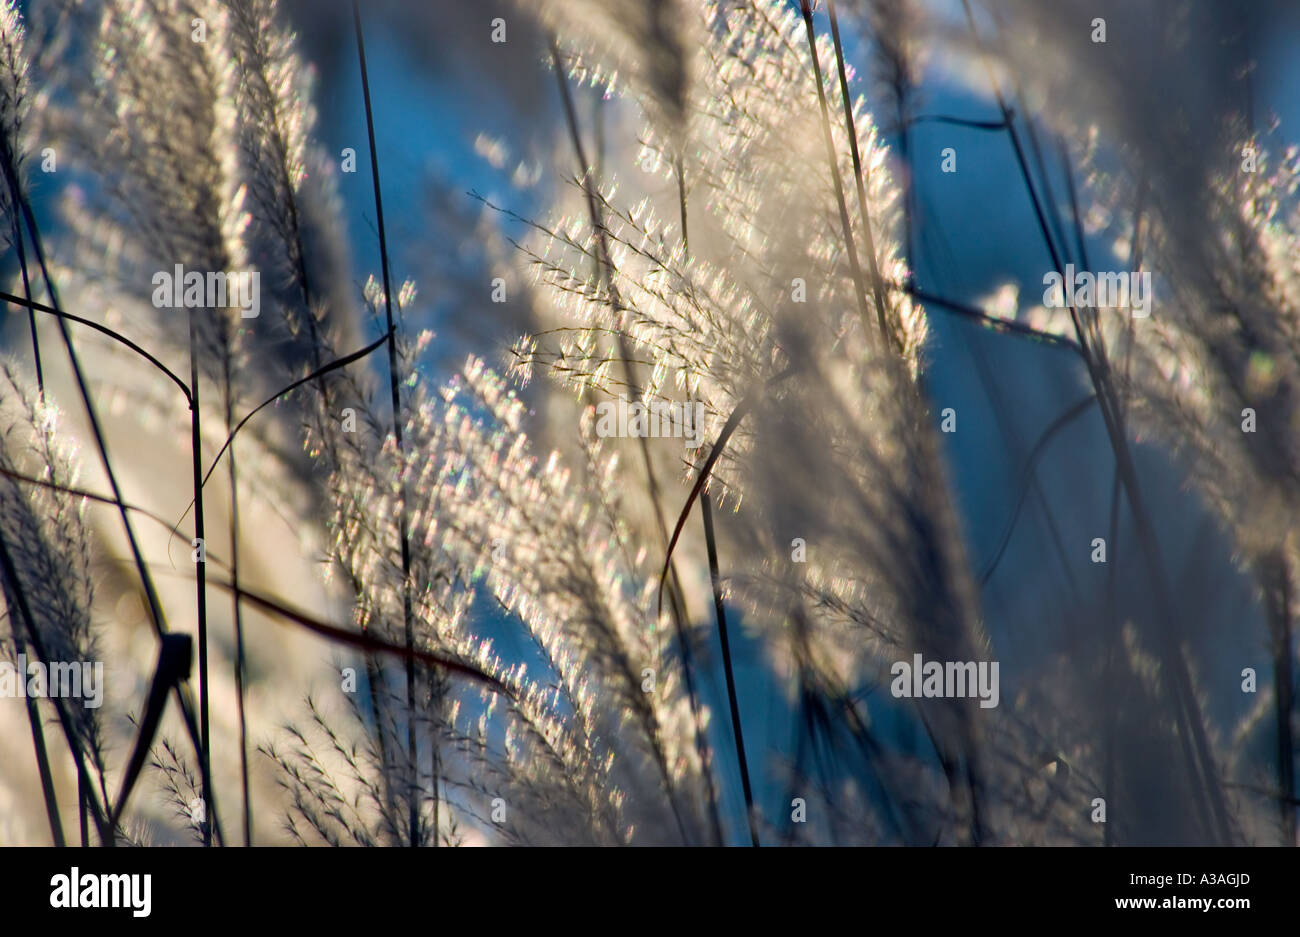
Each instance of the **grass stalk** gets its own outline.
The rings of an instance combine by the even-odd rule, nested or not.
[[[239,595],[239,545],[240,529],[236,455],[233,439],[229,450],[228,475],[230,494],[229,534],[230,542],[230,573],[235,589],[232,593],[232,608],[235,645],[235,679],[237,695],[237,712],[240,746],[240,766],[243,815],[243,842],[246,847],[252,845],[252,811],[249,782],[245,685],[246,667],[242,607]],[[227,347],[223,360],[223,372],[225,415],[225,424],[229,435],[233,417],[233,401],[231,367],[231,355]]]
[[[847,256],[849,261],[860,314],[864,330],[870,332],[868,305],[863,277],[844,194],[842,180],[832,134],[829,112],[817,48],[810,0],[801,0],[801,9],[806,31],[820,108],[826,153],[838,208]],[[888,330],[883,304],[878,301],[876,310],[878,325],[882,335],[888,340]]]
[[[1010,542],[1011,537],[1028,495],[1035,491],[1042,497],[1042,492],[1036,483],[1036,468],[1048,445],[1057,433],[1091,409],[1096,400],[1095,394],[1090,394],[1073,404],[1050,422],[1030,448],[1023,464],[1017,489],[1019,493],[1011,514],[1000,535],[997,548],[978,578],[978,582],[981,587],[987,584],[1000,562]],[[1078,602],[1079,593],[1065,559],[1063,544],[1055,537],[1054,542],[1070,585],[1073,596]],[[1012,434],[1010,440],[1016,449],[1020,449],[1018,437]],[[1055,535],[1057,529],[1053,524],[1050,528]]]
[[[558,43],[552,34],[549,44],[549,53],[564,111],[571,142],[580,170],[579,180],[586,200],[590,222],[598,245],[598,273],[608,291],[611,308],[617,313],[623,309],[616,283],[607,234],[595,194],[592,164],[588,162],[578,125],[575,106],[566,78]],[[677,638],[683,657],[683,674],[698,737],[698,706],[692,674],[690,640],[685,628],[685,609],[676,569],[671,564],[671,547],[668,552],[670,562],[665,571],[665,580],[670,582],[670,606]],[[661,497],[647,442],[644,437],[638,437],[639,448],[646,477],[650,505],[662,544],[668,544],[667,530],[660,509]],[[614,331],[619,356],[623,366],[628,393],[633,397],[639,396],[639,387],[625,333],[621,327]],[[667,793],[683,841],[688,843],[689,839],[666,767],[663,772]]]
[[[56,316],[60,335],[90,427],[100,461],[110,486],[112,501],[116,504],[131,554],[146,600],[155,634],[160,639],[168,632],[167,623],[158,594],[134,530],[108,450],[106,438],[82,367],[67,325],[68,319],[76,319],[126,344],[169,376],[189,399],[189,389],[183,381],[145,351],[111,330],[90,321],[64,313],[48,265],[39,228],[29,200],[19,184],[13,166],[7,163],[3,168],[14,203],[20,209],[50,302],[49,306],[26,304],[31,308],[49,312]],[[202,765],[202,743],[194,716],[192,700],[182,687],[176,686],[175,693],[190,740]],[[219,837],[220,833],[215,799],[209,799],[207,805]],[[18,297],[0,293],[0,299],[23,304]]]
[[[725,642],[726,626],[726,614],[719,573],[716,539],[713,524],[711,495],[706,487],[701,493],[701,513],[710,573],[710,581],[720,638]],[[734,689],[734,680],[728,654],[724,656],[724,666],[735,735],[738,762],[744,790],[748,825],[753,846],[759,845],[747,764],[744,753],[743,738],[737,714],[739,710]],[[710,817],[716,842],[721,845],[722,839],[713,774],[697,723],[696,739],[698,752],[708,785]],[[675,162],[683,251],[687,262],[690,256],[687,199],[683,155],[679,153]]]
[[[88,809],[87,802],[89,781],[83,770],[78,770],[78,808],[80,844],[84,848],[90,845],[88,823]]]
[[[850,148],[872,275],[877,321],[885,347],[897,355],[902,351],[902,337],[893,335],[888,322],[883,283],[879,274],[866,197],[850,93],[834,5],[829,3],[832,38]],[[826,150],[847,251],[864,329],[869,331],[866,295],[834,143],[830,117],[817,47],[810,0],[801,0],[801,7],[817,91]],[[940,758],[945,761],[946,772],[954,798],[961,789],[969,791],[971,832],[974,843],[981,842],[983,835],[976,764],[978,759],[972,742],[967,739],[967,759],[963,766],[939,752]]]
[[[900,342],[889,327],[884,288],[878,265],[860,155],[851,95],[849,87],[834,0],[828,0],[828,10],[847,134],[849,141],[864,239],[864,250],[869,265],[878,323],[882,338],[896,353],[900,351]],[[836,183],[842,218],[851,255],[853,250],[847,212],[845,208],[842,189],[838,180],[838,165],[835,159],[827,109],[813,33],[811,11],[808,1],[804,0],[803,8],[826,130],[826,139]],[[906,245],[910,264],[911,224],[910,183],[904,172],[904,212],[907,229]],[[905,141],[906,128],[900,116],[900,133]],[[902,157],[906,166],[907,153],[904,145]],[[902,107],[900,94],[900,115]]]
[[[6,538],[0,533],[0,574],[12,585],[6,596],[18,607],[10,611],[14,618],[21,621],[26,629],[26,642],[35,652],[39,660],[47,664],[51,661],[35,625],[35,621]],[[52,700],[79,775],[84,775],[86,771],[81,743],[74,722],[65,708],[65,700],[59,696],[52,696]],[[109,812],[107,805],[101,807],[93,788],[87,784],[88,801],[103,845],[114,845],[113,827],[108,820]],[[61,823],[55,845],[62,845]]]
[[[36,312],[46,313],[64,321],[71,321],[88,327],[112,339],[147,361],[168,378],[184,395],[188,404],[190,397],[189,385],[149,352],[124,335],[101,324],[53,306],[0,291],[0,300]]]
[[[30,727],[47,816],[51,829],[52,841],[55,846],[63,846],[65,842],[40,712],[36,700],[25,695],[26,711]],[[18,257],[24,296],[30,303],[31,299],[30,279],[22,228],[17,211],[13,211],[10,218],[13,241]],[[44,406],[46,397],[43,368],[36,322],[36,311],[29,307],[28,313],[34,366],[40,405]],[[10,165],[12,159],[8,137],[0,134],[0,147],[6,167]],[[83,822],[82,845],[86,842],[84,827],[84,782],[79,771],[79,797]],[[24,653],[25,645],[15,629],[15,649],[18,654]]]
[[[753,799],[753,795],[743,737],[743,731],[732,662],[725,607],[722,596],[710,493],[705,490],[701,496],[701,512],[705,532],[711,583],[713,592],[719,637],[721,647],[731,720],[746,809],[747,822],[752,846],[758,847],[759,843]]]
[[[1117,404],[1117,398],[1108,373],[1103,346],[1092,344],[1079,311],[1072,306],[1069,313],[1090,379],[1097,394],[1105,425],[1151,578],[1163,628],[1164,654],[1173,684],[1182,741],[1201,818],[1207,833],[1225,845],[1232,839],[1226,803],[1214,765],[1203,718],[1193,690],[1187,664],[1174,632],[1174,605],[1164,571],[1160,548],[1145,502]],[[1007,130],[1021,175],[1026,185],[1034,213],[1056,271],[1065,269],[1033,181],[1021,143],[1000,88],[990,70],[989,79]],[[978,35],[968,0],[962,0],[972,34]]]
[[[390,268],[383,213],[379,167],[361,17],[357,0],[352,2],[369,146],[384,291],[392,414],[395,444],[400,463],[403,447],[397,347],[392,308]],[[407,770],[409,774],[408,809],[408,834],[410,847],[418,846],[420,838],[415,714],[414,626],[411,590],[409,524],[405,469],[403,465],[399,470],[399,530],[403,579],[403,602],[404,636],[408,654],[406,662],[407,733]]]
[[[11,200],[11,234],[19,263],[24,298],[30,303],[32,299],[29,269],[21,219],[16,207],[15,189],[16,177],[9,185]],[[43,365],[40,347],[36,316],[36,310],[29,306],[28,315],[34,367],[40,403],[45,404],[45,389]],[[10,142],[6,136],[0,134],[0,158],[4,162],[6,177],[10,176],[14,162]]]
[[[27,715],[32,736],[34,749],[46,812],[50,828],[53,846],[64,847],[65,841],[43,728],[41,715],[35,698],[24,694]],[[26,652],[26,646],[15,630],[15,652],[20,655]],[[79,770],[79,795],[84,806],[84,784]],[[81,843],[85,845],[84,832]]]
[[[191,385],[191,462],[195,504],[194,509],[195,517],[194,528],[200,551],[195,565],[197,622],[199,657],[199,716],[202,793],[205,809],[211,803],[208,782],[210,778],[210,750],[207,607],[206,594],[206,537],[202,477],[202,450],[199,360],[200,351],[196,314],[192,309],[189,316]],[[202,830],[204,847],[210,846],[212,841],[212,825],[205,814]]]

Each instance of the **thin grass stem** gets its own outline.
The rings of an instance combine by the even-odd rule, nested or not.
[[[403,450],[398,358],[392,303],[390,268],[383,212],[377,149],[360,10],[357,0],[352,2],[368,138],[384,290],[392,413],[395,442],[399,460]],[[411,590],[409,523],[405,471],[402,467],[399,479],[399,530],[403,579],[403,605],[404,633],[408,654],[406,662],[408,806],[408,827],[409,845],[416,848],[420,841],[415,713],[415,673],[414,640],[414,619]]]

